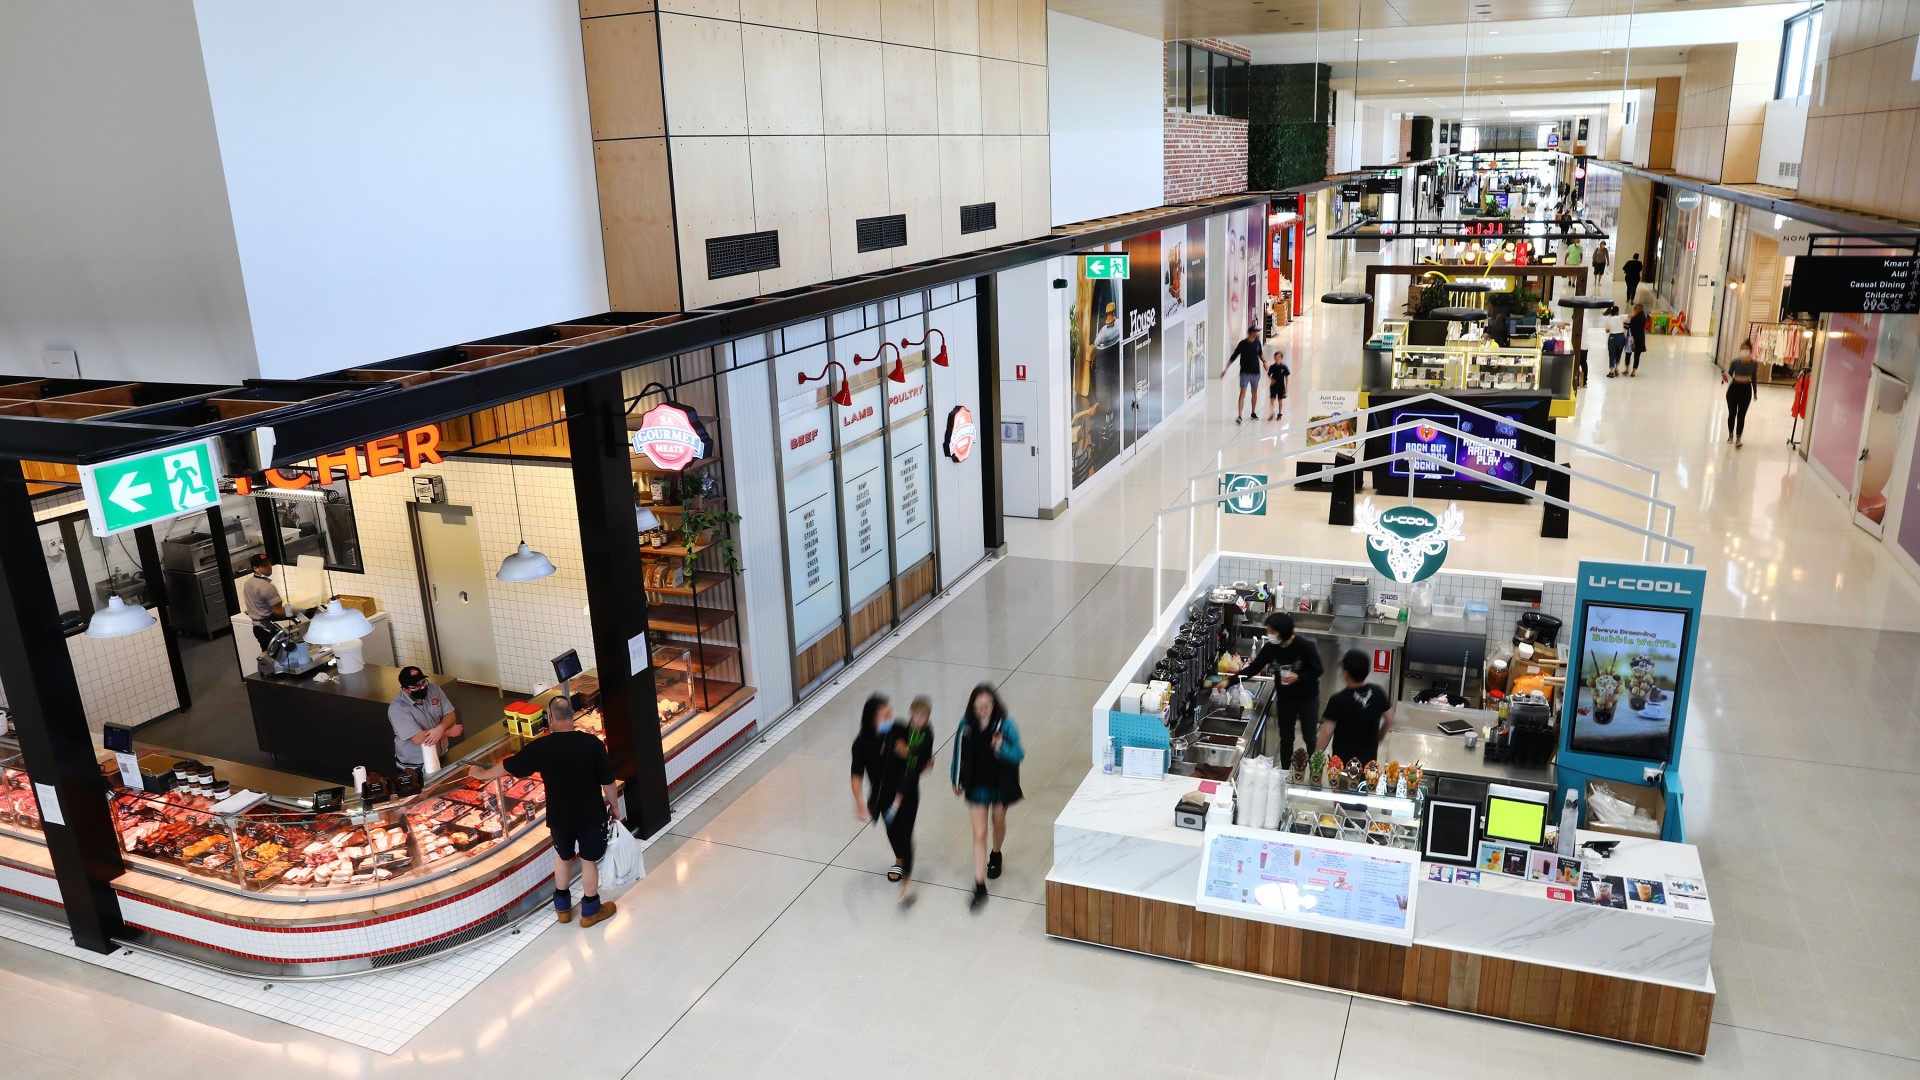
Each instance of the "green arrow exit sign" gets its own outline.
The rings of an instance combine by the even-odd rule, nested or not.
[[[78,468],[94,536],[108,536],[214,506],[219,500],[218,484],[222,471],[222,461],[216,439],[208,439]]]
[[[1123,280],[1129,278],[1130,256],[1126,254],[1096,254],[1084,256],[1085,277],[1089,279],[1106,279]]]

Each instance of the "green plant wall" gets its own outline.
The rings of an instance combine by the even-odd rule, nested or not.
[[[1433,145],[1435,129],[1434,121],[1431,117],[1415,115],[1411,122],[1411,161],[1424,161],[1433,157]]]
[[[1326,64],[1258,65],[1249,69],[1248,183],[1251,190],[1276,190],[1325,179],[1332,110],[1331,68]]]

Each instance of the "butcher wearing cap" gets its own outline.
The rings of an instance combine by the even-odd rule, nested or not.
[[[442,756],[454,739],[464,733],[454,708],[443,690],[431,682],[419,666],[406,666],[399,674],[400,690],[389,705],[388,716],[394,735],[395,761],[400,769],[418,769],[424,766],[424,745],[431,743]]]

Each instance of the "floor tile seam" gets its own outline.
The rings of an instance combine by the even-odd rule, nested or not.
[[[1766,754],[1743,750],[1702,747],[1696,747],[1697,751],[1770,761],[1787,761],[1834,768],[1856,769],[1886,773],[1893,775],[1920,776],[1920,770],[1909,770],[1870,765],[1859,765],[1809,760],[1803,757],[1782,755]]]
[[[916,884],[923,887],[944,889],[962,895],[971,895],[971,890],[967,887],[950,885],[916,878]],[[993,898],[1008,902],[1024,904],[1033,907],[1044,907],[1044,901],[1036,901],[1003,894],[993,893]],[[885,877],[885,872],[869,870],[859,867],[833,863],[831,868],[877,877]]]
[[[1074,614],[1105,582],[1121,564],[1116,562],[1108,567],[1099,580],[1056,621],[1012,670],[1014,674],[1026,673],[1042,675],[1051,675],[1052,673],[1035,671],[1029,672],[1025,666],[1053,634],[1073,618]]]
[[[1709,1026],[1745,1031],[1798,1041],[1816,1046],[1829,1047],[1886,1058],[1897,1061],[1920,1062],[1920,1057],[1906,1055],[1822,1039],[1811,1038],[1804,1036],[1736,1022],[1714,1020]]]
[[[832,865],[830,861],[824,862],[817,859],[730,842],[696,834],[673,832],[669,830],[670,835],[689,840],[720,847],[794,861],[817,866]]]
[[[658,1048],[700,1003],[738,964],[817,882],[831,864],[821,865],[814,875],[761,930],[700,992],[648,1046],[620,1076],[625,1080],[653,1051]]]

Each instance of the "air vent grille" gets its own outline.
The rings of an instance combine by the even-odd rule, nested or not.
[[[907,246],[906,214],[895,214],[861,219],[856,220],[857,250],[864,253],[873,251]]]
[[[1778,175],[1783,178],[1790,177],[1798,177],[1800,174],[1801,163],[1797,161],[1791,162],[1783,161],[1778,163]]]
[[[997,227],[997,203],[988,203],[961,206],[961,233],[965,234],[991,231]]]
[[[775,269],[780,266],[779,243],[777,230],[710,238],[706,242],[709,279],[717,279],[765,270]]]

